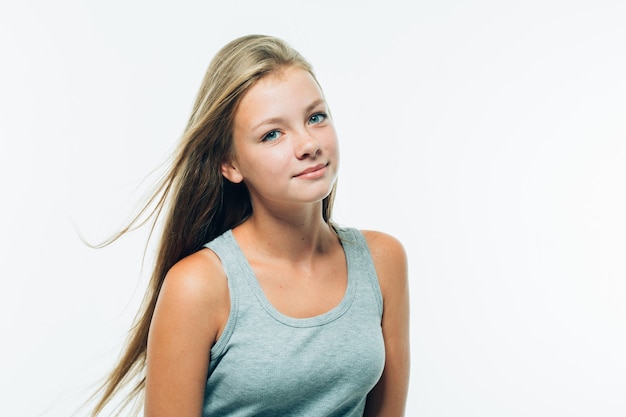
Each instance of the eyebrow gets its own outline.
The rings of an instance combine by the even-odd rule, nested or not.
[[[276,118],[272,118],[266,119],[254,126],[251,130],[255,130],[264,125],[284,122],[283,118],[278,117]],[[304,113],[307,114],[311,112],[315,108],[321,104],[325,103],[325,98],[318,98],[312,102],[305,108]]]

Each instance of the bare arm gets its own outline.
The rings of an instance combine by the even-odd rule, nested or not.
[[[383,417],[400,417],[404,415],[408,390],[410,363],[409,334],[409,299],[407,261],[404,249],[396,239],[386,234],[375,232],[364,232],[370,248],[381,287],[384,303],[384,309],[382,321],[382,328],[385,346],[386,358],[384,370],[380,380],[368,396],[364,416],[371,417],[376,416]]]
[[[217,339],[228,317],[229,305],[228,286],[217,256],[209,250],[203,250],[180,261],[167,273],[152,320],[148,340],[144,417],[201,417],[209,360],[210,349]]]

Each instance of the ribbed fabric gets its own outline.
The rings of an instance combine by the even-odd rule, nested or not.
[[[296,416],[318,417],[331,416],[362,416],[367,395],[379,379],[384,366],[385,354],[381,327],[382,311],[382,296],[372,260],[364,236],[357,229],[337,228],[347,261],[348,275],[347,289],[342,300],[335,308],[319,316],[301,319],[286,316],[275,309],[266,297],[230,230],[206,245],[218,255],[228,278],[231,303],[229,318],[220,338],[210,351],[210,363],[204,401],[203,417],[226,416],[232,417],[255,416],[259,417]]]

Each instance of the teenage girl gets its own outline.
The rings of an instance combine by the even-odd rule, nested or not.
[[[308,62],[285,42],[270,36],[251,35],[231,41],[214,58],[207,71],[170,170],[143,212],[156,202],[155,219],[165,210],[162,235],[150,287],[122,358],[105,383],[93,415],[100,413],[115,395],[131,384],[126,403],[143,393],[145,417],[272,416],[403,416],[409,379],[409,299],[406,255],[400,242],[385,233],[342,227],[330,221],[339,164],[338,142],[326,100]],[[140,221],[136,220],[115,239]]]

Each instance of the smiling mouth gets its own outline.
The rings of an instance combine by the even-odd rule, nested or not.
[[[319,171],[325,169],[328,164],[327,163],[323,164],[319,164],[315,166],[308,168],[293,177],[301,177],[309,175],[309,176],[313,175]]]

